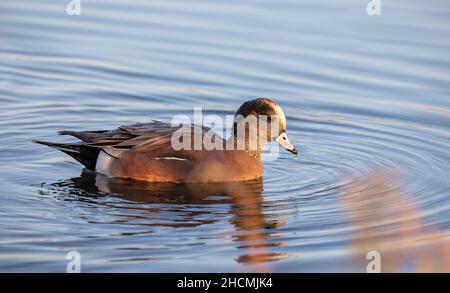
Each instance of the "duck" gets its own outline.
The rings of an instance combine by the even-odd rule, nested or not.
[[[112,178],[132,179],[153,182],[193,183],[228,182],[256,180],[262,178],[263,172],[262,152],[265,145],[272,141],[277,141],[285,150],[297,155],[297,149],[290,141],[287,135],[287,124],[286,117],[280,105],[273,100],[266,98],[257,98],[243,103],[235,113],[231,135],[228,139],[223,139],[210,128],[202,125],[192,124],[178,124],[155,121],[122,126],[112,130],[78,131],[60,131],[58,135],[68,135],[80,140],[73,143],[59,143],[36,140],[32,142],[53,148],[67,154],[90,170]],[[195,135],[199,135],[205,141],[210,141],[216,148],[196,148],[194,144],[196,139]],[[255,118],[256,127],[251,127],[250,118]],[[180,148],[180,144],[188,147]],[[265,127],[262,122],[266,122]]]

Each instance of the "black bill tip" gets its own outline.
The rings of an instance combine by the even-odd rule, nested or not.
[[[287,150],[290,152],[296,155],[298,154],[298,152],[296,148],[295,148],[291,150]]]

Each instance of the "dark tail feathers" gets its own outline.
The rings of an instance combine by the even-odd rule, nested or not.
[[[99,149],[94,147],[90,147],[79,143],[80,144],[75,143],[71,144],[65,143],[57,143],[42,141],[34,140],[31,142],[44,145],[54,148],[63,152],[69,155],[76,160],[82,164],[87,168],[91,170],[95,170],[96,164],[97,159],[99,154]]]

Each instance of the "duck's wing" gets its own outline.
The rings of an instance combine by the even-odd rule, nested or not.
[[[132,125],[122,126],[114,130],[109,131],[105,130],[93,131],[62,131],[58,133],[61,135],[70,135],[83,141],[75,144],[70,144],[70,146],[76,146],[77,149],[82,149],[78,146],[83,146],[83,149],[92,150],[88,153],[103,151],[116,159],[122,151],[129,150],[133,152],[140,153],[145,152],[149,158],[154,157],[170,157],[181,158],[189,160],[196,160],[199,153],[186,150],[175,151],[171,143],[172,136],[178,131],[178,135],[184,137],[191,136],[191,149],[193,149],[194,137],[194,133],[201,133],[202,137],[209,132],[211,135],[210,128],[198,125],[190,125],[174,126],[168,123],[154,121],[150,123],[140,123]],[[65,152],[72,156],[74,155],[73,148],[68,153],[64,150],[68,146],[66,143],[64,149],[56,147],[56,144],[42,143],[56,148]],[[96,162],[91,162],[93,156],[90,155],[90,164],[82,163],[90,169]],[[75,155],[83,157],[83,151]],[[85,160],[76,159],[81,162]]]
[[[171,124],[157,121],[149,123],[140,123],[132,125],[122,126],[114,130],[82,131],[62,131],[58,133],[61,135],[69,135],[78,138],[82,142],[70,143],[57,143],[42,141],[33,141],[59,150],[71,156],[91,170],[95,170],[97,159],[101,151],[114,158],[118,159],[123,151],[130,151],[136,154],[141,153],[145,153],[147,158],[181,158],[187,160],[194,161],[201,157],[198,152],[186,150],[177,151],[172,147],[171,140],[175,132],[179,131],[179,135],[191,136],[192,148],[194,141],[194,133],[201,133],[202,137],[211,130],[209,128],[197,125],[192,125],[172,126]]]
[[[223,144],[223,140],[209,128],[199,125],[194,125],[172,126],[171,124],[159,122],[154,122],[152,123],[142,124],[120,127],[120,130],[125,132],[133,136],[133,138],[127,139],[113,146],[116,149],[127,149],[134,153],[145,153],[147,158],[162,158],[183,159],[191,161],[194,161],[202,158],[201,152],[193,151],[194,147],[195,141],[200,139],[203,142],[204,135],[214,135],[216,139],[220,139]],[[173,143],[172,139],[176,133],[177,139],[181,137],[185,139],[189,138],[190,144],[188,149],[175,150],[172,144]],[[197,134],[201,137],[196,137]]]
[[[77,138],[83,141],[85,145],[88,145],[92,147],[106,147],[131,148],[139,144],[139,142],[151,137],[157,137],[163,128],[167,133],[169,129],[177,130],[166,123],[158,122],[153,122],[151,123],[141,123],[132,125],[122,126],[114,130],[84,131],[60,131],[59,135],[69,135]]]
[[[59,135],[69,135],[77,138],[83,141],[86,146],[102,148],[103,147],[112,147],[120,149],[133,149],[137,151],[147,151],[152,146],[170,143],[172,137],[177,130],[180,135],[194,134],[196,130],[204,136],[210,129],[204,126],[194,125],[172,126],[171,124],[157,121],[154,121],[150,123],[138,123],[138,124],[122,126],[114,130],[109,131],[105,130],[93,131],[60,131]]]

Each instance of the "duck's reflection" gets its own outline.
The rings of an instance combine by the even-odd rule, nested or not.
[[[349,184],[345,184],[343,199],[344,207],[350,217],[352,225],[352,251],[359,263],[359,267],[364,268],[367,263],[365,256],[369,251],[378,251],[381,255],[381,272],[411,271],[420,272],[450,272],[450,238],[449,234],[427,224],[425,215],[415,200],[413,196],[404,191],[400,183],[392,173],[386,170],[375,170],[366,176],[353,178]]]
[[[214,223],[225,220],[230,222],[234,228],[232,234],[237,248],[243,253],[236,258],[236,262],[258,265],[250,270],[265,271],[271,271],[266,264],[286,257],[285,253],[272,251],[277,247],[287,245],[271,237],[284,225],[284,221],[279,218],[268,219],[263,211],[264,201],[262,180],[212,184],[190,184],[158,183],[110,178],[91,172],[84,172],[78,177],[52,184],[59,192],[81,201],[90,201],[96,204],[121,209],[128,220],[121,222],[127,224],[138,224],[144,226],[161,226],[174,228],[193,227]]]

